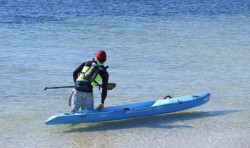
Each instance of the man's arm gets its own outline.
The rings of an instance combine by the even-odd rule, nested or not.
[[[101,99],[102,97],[101,103],[104,104],[105,98],[106,100],[107,92],[107,88],[109,76],[109,74],[106,70],[105,73],[103,75],[102,79],[102,83],[103,85]]]
[[[109,75],[107,71],[101,73],[102,79],[103,88],[102,89],[101,99],[101,103],[97,109],[100,110],[102,110],[104,107],[104,102],[106,98],[107,94],[107,87],[108,83]]]
[[[73,79],[75,83],[76,79],[77,81],[78,75],[81,71],[85,65],[85,62],[83,63],[78,67],[77,67],[73,73]]]

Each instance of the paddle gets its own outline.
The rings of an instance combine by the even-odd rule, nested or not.
[[[52,87],[47,87],[47,85],[44,89],[44,91],[48,89],[54,89],[67,88],[72,88],[75,86],[66,86]],[[116,83],[108,83],[107,89],[110,90],[114,89],[116,87]],[[103,84],[100,84],[99,87],[103,88]],[[97,84],[96,86],[98,86]]]

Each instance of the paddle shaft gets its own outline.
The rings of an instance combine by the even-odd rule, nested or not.
[[[72,88],[75,86],[60,86],[56,87],[45,87],[44,90],[50,89],[54,89],[67,88]],[[116,85],[116,83],[108,83],[108,90],[112,90]],[[102,88],[103,86],[101,83],[100,87]],[[98,86],[97,84],[96,86]]]
[[[47,85],[44,89],[44,90],[49,89],[54,89],[67,88],[73,88],[75,86],[66,86],[52,87],[47,87]]]

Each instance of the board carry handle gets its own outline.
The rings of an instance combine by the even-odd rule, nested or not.
[[[167,99],[174,98],[172,96],[168,95],[162,99]]]

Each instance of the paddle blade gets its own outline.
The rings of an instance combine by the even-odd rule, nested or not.
[[[110,90],[114,89],[116,87],[116,83],[108,83],[107,89]]]

